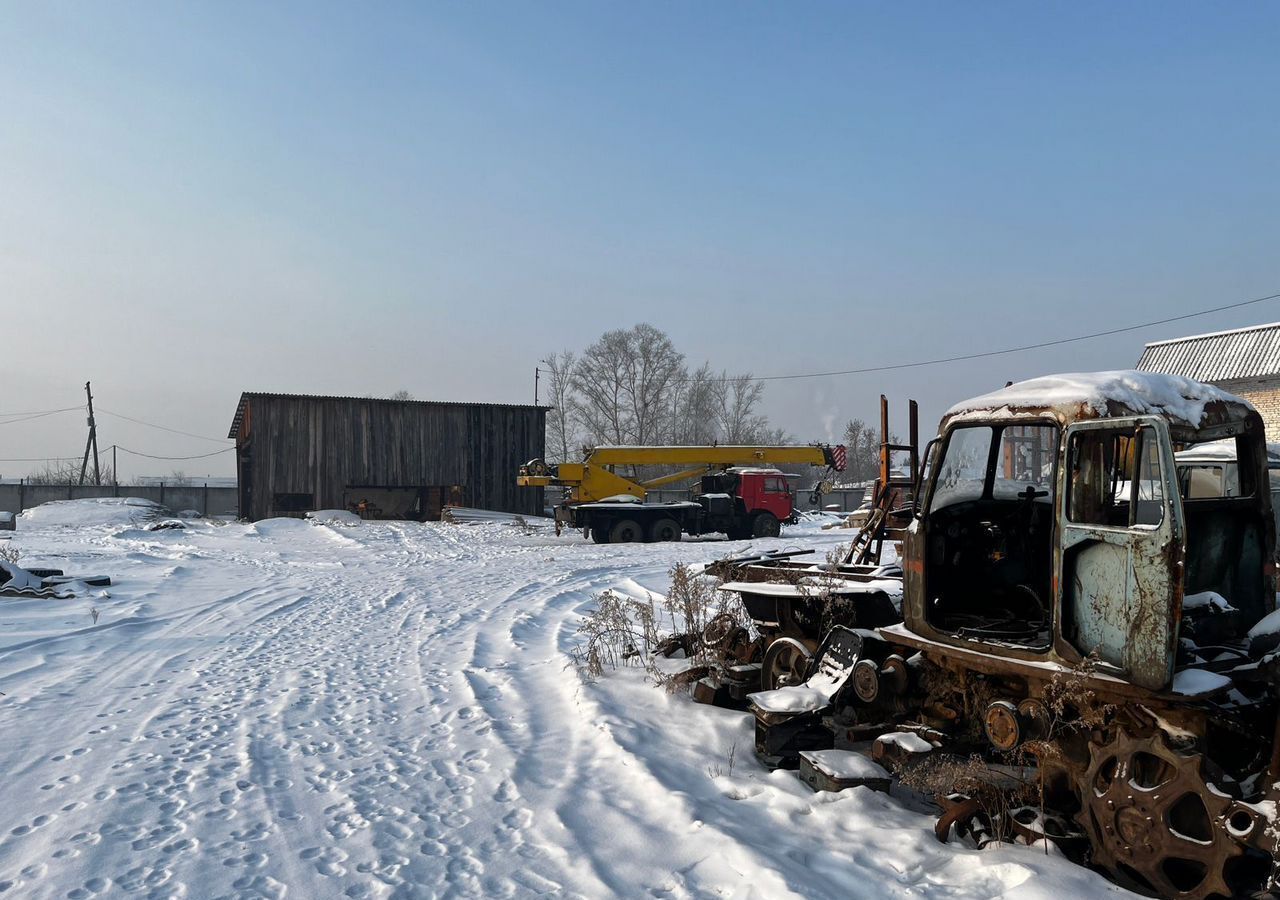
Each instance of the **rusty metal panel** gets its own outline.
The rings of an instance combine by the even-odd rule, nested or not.
[[[1061,548],[1059,581],[1066,629],[1077,649],[1083,654],[1096,653],[1101,661],[1119,668],[1134,684],[1154,690],[1167,686],[1172,678],[1183,589],[1185,538],[1171,443],[1165,421],[1152,417],[1135,417],[1130,419],[1083,423],[1071,426],[1063,437],[1069,459],[1063,475],[1064,494],[1071,497],[1073,472],[1070,460],[1074,440],[1084,432],[1141,432],[1156,443],[1158,466],[1158,486],[1161,517],[1158,524],[1141,524],[1136,516],[1142,503],[1140,491],[1130,489],[1129,522],[1125,525],[1072,521],[1069,505],[1059,504]],[[1129,477],[1141,475],[1135,461]]]

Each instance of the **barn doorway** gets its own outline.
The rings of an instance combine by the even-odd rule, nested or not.
[[[349,485],[344,488],[343,497],[344,508],[368,520],[395,520],[438,521],[441,517],[441,511],[445,505],[463,505],[465,492],[462,486],[454,485],[415,486]]]

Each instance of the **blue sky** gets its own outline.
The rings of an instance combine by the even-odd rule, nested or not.
[[[69,406],[90,377],[105,408],[212,437],[224,435],[241,389],[387,394],[403,386],[422,398],[526,402],[537,358],[554,349],[583,347],[606,329],[648,321],[668,331],[687,355],[733,371],[778,374],[941,356],[1100,330],[1280,291],[1280,6],[1259,3],[939,4],[588,3],[324,4],[13,4],[0,6],[0,280],[10,352],[0,413]],[[877,394],[920,398],[927,432],[947,404],[1018,378],[1058,371],[1132,366],[1145,340],[1280,319],[1280,303],[1058,349],[901,373],[771,384],[768,412],[802,441],[826,437],[827,423],[874,415]],[[0,458],[76,454],[84,425],[72,414],[0,429]],[[104,420],[103,441],[172,456],[206,451],[217,444]],[[228,456],[176,467],[229,473]],[[0,463],[0,475],[21,474],[24,463]]]

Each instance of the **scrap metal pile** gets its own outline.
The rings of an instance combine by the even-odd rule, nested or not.
[[[1252,896],[1276,891],[1280,747],[1280,612],[1275,611],[1275,539],[1262,420],[1249,403],[1184,378],[1119,372],[1037,379],[952,407],[927,450],[909,509],[892,511],[887,476],[876,489],[884,505],[846,557],[819,562],[799,555],[729,559],[710,567],[741,600],[746,618],[720,617],[701,636],[721,660],[694,688],[695,699],[748,710],[755,719],[757,757],[769,768],[792,768],[815,789],[838,790],[856,783],[887,790],[891,779],[937,799],[939,839],[1052,841],[1072,858],[1139,892],[1164,897]],[[1214,490],[1180,463],[1175,451],[1212,441],[1232,446],[1230,490]],[[901,567],[878,564],[885,539],[902,538]]]
[[[110,576],[100,575],[68,576],[60,569],[37,568],[23,568],[0,559],[0,597],[55,599],[67,599],[83,593],[87,587],[105,587],[111,584]]]

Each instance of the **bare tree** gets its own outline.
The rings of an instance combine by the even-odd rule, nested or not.
[[[576,356],[570,349],[557,353],[552,353],[540,362],[546,373],[547,389],[547,401],[552,409],[548,410],[546,429],[546,452],[560,461],[570,461],[570,448],[576,446],[576,433],[579,410],[573,387],[577,364]]]
[[[79,483],[81,458],[61,460],[49,460],[39,469],[25,477],[26,484],[41,485],[70,485]],[[100,463],[101,480],[104,485],[109,485],[115,481],[114,472],[109,463]]]
[[[671,415],[672,395],[685,374],[682,355],[676,350],[669,337],[652,325],[642,323],[627,330],[614,330],[606,333],[585,351],[572,382],[580,403],[581,420],[589,438],[595,442],[621,444],[648,444],[662,440]]]
[[[396,401],[411,401],[415,399],[414,395],[406,389],[400,389],[392,394],[389,399]]]
[[[730,376],[722,374],[719,386],[718,422],[723,442],[729,444],[743,444],[755,442],[768,426],[767,419],[756,411],[763,397],[764,385],[749,374]]]
[[[858,418],[847,422],[844,437],[847,453],[846,478],[855,483],[872,481],[878,477],[880,462],[880,437],[879,430],[868,425]],[[900,443],[897,435],[889,434],[889,443]]]
[[[748,374],[730,376],[724,370],[717,374],[707,362],[691,373],[668,336],[649,324],[606,332],[580,356],[566,351],[543,358],[553,408],[548,417],[548,451],[569,460],[579,434],[585,444],[664,444],[677,445],[744,444],[780,444],[792,440],[782,429],[772,429],[759,408],[764,396],[764,384]]]
[[[669,423],[668,442],[675,445],[708,445],[721,441],[719,426],[720,385],[717,376],[707,362],[697,370],[678,381],[673,392],[672,417]]]

